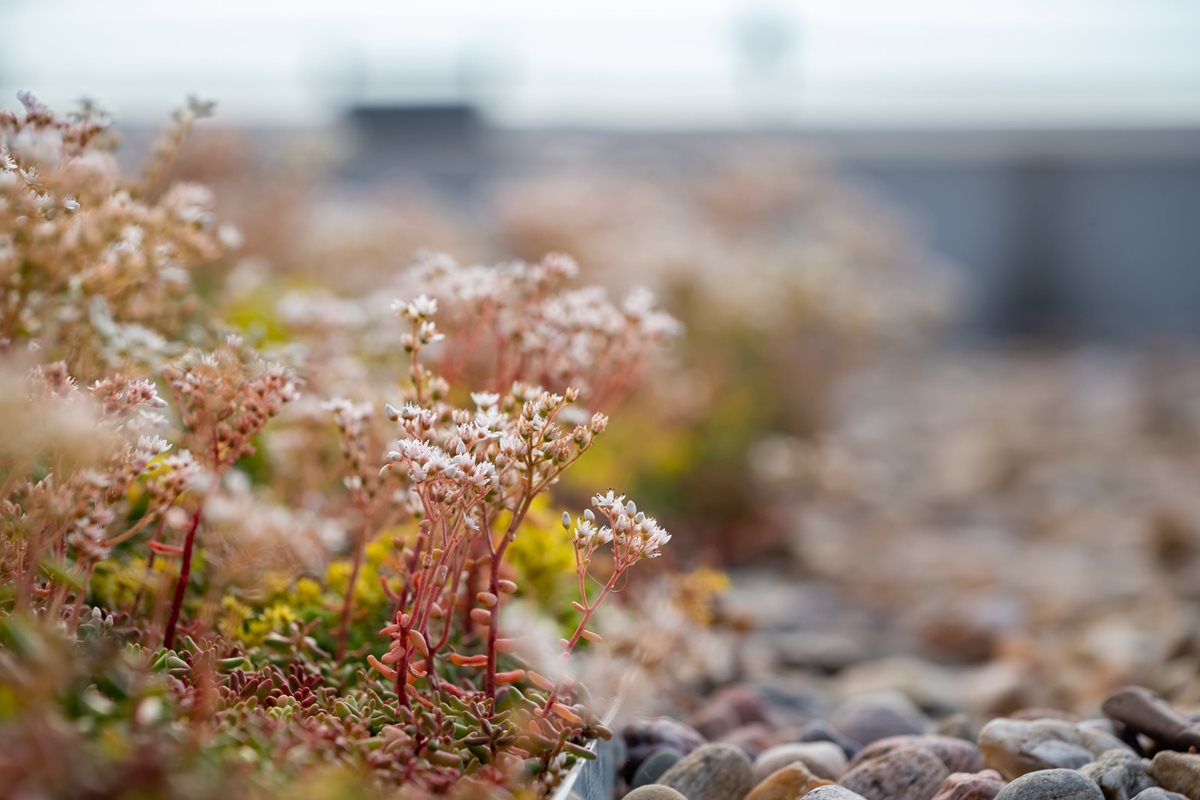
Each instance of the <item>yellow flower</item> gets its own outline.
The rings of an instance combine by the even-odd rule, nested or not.
[[[290,598],[296,605],[309,605],[318,603],[322,600],[323,591],[321,585],[317,581],[307,577],[303,577],[296,581],[292,589]]]
[[[729,576],[722,571],[706,567],[700,567],[690,572],[674,577],[674,602],[677,608],[699,623],[708,624],[712,622],[715,616],[715,606],[719,597],[728,591],[730,584]]]
[[[292,608],[283,603],[276,603],[262,610],[257,618],[249,620],[244,626],[241,640],[248,645],[260,645],[269,633],[281,631],[290,623],[299,620]]]
[[[218,630],[227,637],[245,641],[244,628],[245,621],[253,614],[253,609],[240,601],[232,595],[224,595],[221,601],[221,614],[217,624]]]

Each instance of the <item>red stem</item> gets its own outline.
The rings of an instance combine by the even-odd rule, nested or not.
[[[497,662],[496,641],[498,637],[498,620],[499,604],[492,608],[489,622],[487,644],[487,663],[485,675],[485,693],[494,703],[496,695],[496,668]],[[500,598],[499,579],[499,570],[503,553],[509,536],[506,532],[504,541],[492,556],[491,563],[489,590],[495,597]]]
[[[202,507],[198,506],[192,517],[191,524],[185,539],[181,569],[172,600],[172,604],[164,635],[164,648],[173,649],[176,629],[180,615],[186,589],[190,576],[192,557],[197,530],[200,522]]]
[[[365,523],[357,532],[355,541],[352,570],[344,597],[339,630],[336,656],[339,661],[344,658],[346,650],[354,592],[363,563],[366,537]]]
[[[574,633],[566,645],[563,655],[564,660],[570,655],[582,636],[593,614],[614,587],[622,571],[618,569],[614,571],[594,602],[589,605],[585,590],[582,597],[584,609],[581,619]],[[556,684],[547,699],[541,713],[542,718],[547,716],[557,699],[560,685]]]
[[[496,682],[497,660],[496,641],[498,637],[498,629],[501,593],[499,583],[501,566],[504,554],[528,512],[534,495],[529,492],[514,515],[499,545],[495,547],[491,555],[491,564],[489,590],[498,602],[491,610],[487,641],[487,663],[485,675],[485,692],[494,704],[496,696]],[[491,534],[488,530],[489,542]]]

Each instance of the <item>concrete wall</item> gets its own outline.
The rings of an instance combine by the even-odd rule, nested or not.
[[[982,334],[1044,334],[1080,338],[1165,338],[1200,335],[1200,147],[1177,147],[1180,141],[1149,132],[1141,136],[1056,135],[1054,149],[980,154],[950,159],[931,157],[905,158],[847,154],[842,163],[848,173],[901,208],[917,224],[929,246],[963,270],[970,305],[968,325]]]

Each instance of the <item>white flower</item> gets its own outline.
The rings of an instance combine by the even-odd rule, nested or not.
[[[436,298],[432,298],[422,293],[414,300],[407,302],[397,299],[392,302],[391,307],[395,314],[413,321],[426,320],[437,313],[438,305]]]
[[[495,465],[490,462],[485,461],[478,464],[473,472],[469,477],[470,482],[478,488],[491,488],[497,486],[499,482],[498,475]]]
[[[416,420],[421,416],[424,410],[422,407],[413,402],[409,401],[404,404],[398,412],[399,418],[408,421]]]
[[[562,278],[573,278],[578,274],[579,270],[577,262],[571,257],[567,255],[559,253],[550,253],[545,256],[540,266],[550,275]]]
[[[598,532],[596,526],[590,521],[584,519],[577,522],[572,533],[572,538],[575,543],[586,546],[594,540]]]
[[[597,494],[593,499],[593,507],[608,518],[610,525],[596,530],[593,523],[594,515],[585,514],[585,519],[576,524],[575,541],[590,544],[594,542],[614,542],[616,559],[630,563],[645,558],[657,558],[660,554],[660,548],[671,540],[670,534],[658,524],[656,520],[639,511],[633,501],[611,490],[603,495]]]
[[[616,495],[614,491],[610,489],[605,495],[597,494],[593,497],[592,504],[595,508],[603,513],[610,513],[623,511],[624,504],[626,499],[624,495]]]
[[[645,517],[637,526],[637,536],[640,542],[639,556],[646,558],[655,558],[661,555],[659,549],[671,540],[671,535],[656,522],[655,518]]]
[[[477,412],[474,418],[474,423],[481,433],[489,438],[495,438],[504,425],[505,419],[504,415],[493,407],[485,410],[481,410]]]
[[[436,298],[432,298],[424,294],[421,294],[409,304],[410,314],[421,317],[430,317],[437,313],[438,305]]]
[[[498,393],[490,392],[472,392],[471,398],[475,405],[481,409],[491,407],[498,404],[500,397]]]
[[[430,344],[435,343],[444,339],[446,336],[438,331],[435,323],[431,321],[426,320],[421,322],[418,328],[417,336],[422,344]]]

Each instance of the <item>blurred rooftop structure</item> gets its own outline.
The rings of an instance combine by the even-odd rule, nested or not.
[[[679,169],[703,170],[715,144],[726,150],[784,144],[831,160],[843,177],[884,200],[914,227],[929,249],[962,272],[966,306],[960,330],[977,336],[1126,341],[1169,341],[1200,336],[1200,127],[1161,129],[932,130],[700,132],[623,132],[574,129],[509,129],[489,127],[466,109],[401,107],[351,114],[354,155],[341,166],[340,176],[349,183],[430,185],[465,208],[477,201],[494,179],[592,164],[631,170],[674,162]],[[740,273],[745,265],[730,264],[731,275]]]

